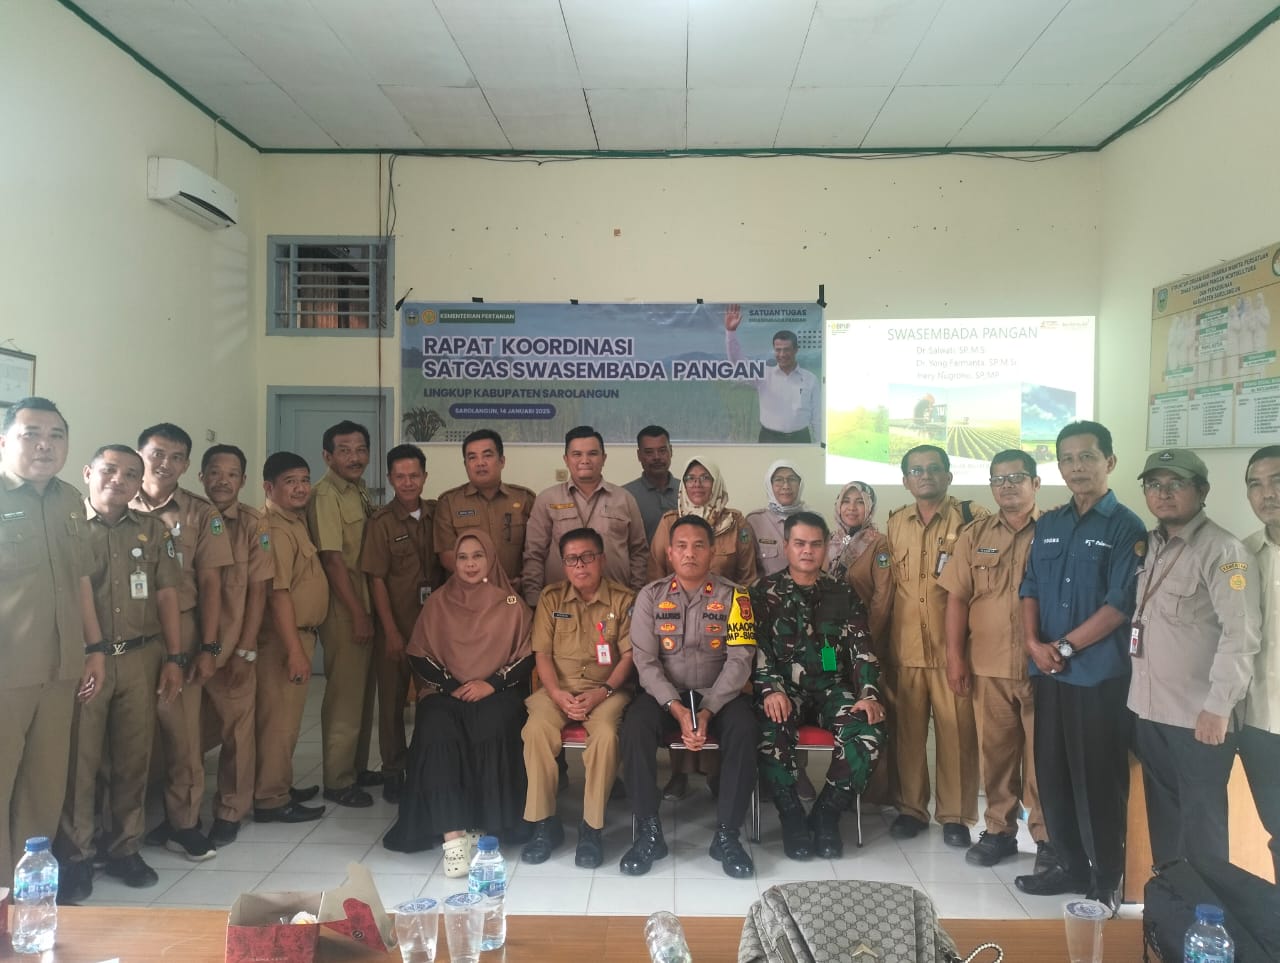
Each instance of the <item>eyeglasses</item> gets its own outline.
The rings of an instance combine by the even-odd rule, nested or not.
[[[1191,482],[1187,480],[1175,479],[1163,483],[1155,481],[1144,481],[1141,486],[1146,494],[1167,495],[1176,495],[1191,487]]]
[[[800,484],[801,480],[799,476],[793,475],[783,475],[772,478],[772,484],[780,486],[793,487]]]
[[[934,464],[922,467],[920,466],[914,466],[909,468],[906,473],[909,477],[918,478],[928,475],[929,476],[940,475],[946,473],[946,469],[940,465]]]
[[[683,476],[683,482],[687,485],[694,485],[703,486],[713,484],[713,478],[708,474],[702,474],[698,475],[691,474]]]
[[[1017,486],[1021,484],[1033,476],[1025,472],[1017,472],[990,476],[990,486],[994,488],[1002,487],[1006,484]]]
[[[586,566],[591,564],[601,557],[601,553],[592,551],[583,553],[576,555],[566,555],[562,557],[562,562],[566,568],[572,568],[580,566],[578,565]]]

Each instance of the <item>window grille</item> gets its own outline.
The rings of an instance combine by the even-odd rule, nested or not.
[[[391,333],[389,306],[392,301],[393,239],[370,237],[298,237],[269,236],[268,334],[356,335],[379,336]]]

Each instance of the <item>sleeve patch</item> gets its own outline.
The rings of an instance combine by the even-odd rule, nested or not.
[[[1240,561],[1236,561],[1220,565],[1220,571],[1225,574],[1234,571],[1246,572],[1249,567],[1247,563]]]
[[[263,552],[270,552],[270,534],[266,531],[262,531],[259,535],[259,543],[260,547]]]
[[[1140,540],[1134,543],[1134,554],[1139,558],[1145,557],[1147,550],[1147,546],[1145,540]]]
[[[1243,591],[1246,587],[1247,581],[1245,575],[1237,573],[1230,576],[1228,582],[1230,589],[1237,591]]]
[[[884,569],[889,567],[890,563],[890,558],[889,554],[885,552],[882,552],[877,554],[875,561],[878,568]]]
[[[735,589],[732,609],[728,621],[728,630],[726,634],[726,642],[730,645],[755,645],[756,641],[750,599],[746,593]]]
[[[211,519],[210,528],[212,535],[217,536],[222,535],[224,531],[224,522],[220,516],[216,516]]]

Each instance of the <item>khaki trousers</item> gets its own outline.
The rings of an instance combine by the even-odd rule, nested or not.
[[[248,813],[253,803],[255,775],[255,731],[256,669],[251,667],[244,680],[234,685],[228,664],[220,668],[204,685],[204,695],[207,706],[212,708],[217,724],[218,740],[221,744],[217,777],[217,794],[214,801],[213,814],[215,818],[239,823]]]
[[[26,839],[35,836],[55,837],[67,783],[68,755],[75,692],[79,680],[63,680],[0,691],[0,879],[11,880],[16,863],[21,857]]]
[[[305,707],[308,686],[290,682],[286,647],[280,641],[260,641],[256,670],[255,732],[256,742],[254,803],[259,808],[278,808],[289,804],[293,777],[292,758],[299,736],[302,715]],[[316,643],[315,632],[298,629],[305,657],[311,661]]]
[[[337,598],[331,598],[328,615],[320,630],[326,683],[321,712],[323,767],[323,781],[325,789],[342,790],[355,784],[357,773],[368,768],[369,749],[373,722],[374,678],[372,670],[373,644],[358,646],[353,640],[353,625],[345,607]]]
[[[973,692],[981,755],[982,775],[987,802],[984,818],[987,831],[991,833],[1016,833],[1019,815],[1023,803],[1028,808],[1028,829],[1036,843],[1048,840],[1036,785],[1034,765],[1034,700],[1030,679],[1015,680],[974,675]]]
[[[406,657],[388,658],[385,652],[383,635],[380,631],[375,638],[374,669],[377,693],[377,722],[382,771],[404,773],[406,766],[407,747],[405,735],[405,713],[411,676],[411,672]]]
[[[173,830],[194,828],[198,822],[204,789],[203,749],[200,732],[202,687],[184,684],[181,691],[168,705],[158,705],[156,709],[161,751],[165,774],[164,783],[164,803],[167,821]],[[197,612],[193,609],[181,613],[181,651],[191,654],[197,652]],[[112,751],[110,764],[115,767],[116,757]]]
[[[106,674],[99,692],[89,703],[75,704],[70,747],[70,770],[55,850],[59,860],[82,861],[93,858],[97,819],[96,790],[104,753],[113,761],[105,774],[107,798],[105,837],[109,857],[116,858],[137,854],[145,827],[145,802],[148,771],[152,752],[157,702],[156,690],[163,660],[164,644],[154,641],[118,656],[106,656]]]
[[[941,824],[956,823],[973,826],[977,821],[978,743],[972,698],[956,697],[947,685],[945,669],[899,667],[895,669],[894,712],[890,715],[897,768],[899,793],[896,803],[901,812],[927,823],[929,819],[930,782],[927,749],[929,719],[933,717],[936,755],[936,797],[935,818]]]
[[[526,699],[528,719],[522,731],[528,785],[524,818],[533,821],[549,818],[555,813],[558,776],[556,758],[562,747],[561,730],[570,721],[544,689],[539,689]],[[603,829],[605,808],[617,772],[619,752],[619,725],[621,717],[631,697],[630,693],[620,690],[604,700],[591,714],[584,724],[588,736],[584,757],[585,777],[583,819],[592,828]]]

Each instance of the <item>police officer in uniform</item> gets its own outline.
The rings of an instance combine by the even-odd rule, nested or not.
[[[78,903],[91,896],[96,815],[95,794],[105,744],[110,746],[111,766],[106,779],[111,821],[104,834],[107,851],[106,872],[133,888],[156,885],[159,877],[138,853],[145,827],[146,782],[155,729],[158,680],[160,701],[170,703],[183,688],[179,600],[182,573],[169,532],[161,519],[127,507],[140,487],[144,470],[140,456],[126,445],[100,447],[83,471],[90,495],[85,503],[95,608],[105,639],[89,648],[107,656],[107,670],[96,699],[76,706],[72,729],[69,779],[55,849],[60,864],[59,903]]]
[[[751,589],[758,650],[753,681],[761,727],[759,762],[762,779],[769,784],[781,820],[785,853],[791,859],[838,858],[843,852],[838,820],[867,784],[884,740],[884,709],[878,696],[878,662],[871,650],[866,608],[846,583],[836,581],[823,571],[830,532],[822,516],[806,511],[788,517],[783,527],[788,568],[764,579]],[[825,783],[807,819],[796,791],[796,744],[798,727],[805,716],[815,716],[817,723],[833,733],[835,744]]]
[[[621,755],[624,778],[639,828],[633,845],[622,858],[620,868],[626,875],[643,875],[668,852],[658,814],[655,747],[677,731],[686,749],[697,752],[709,741],[719,742],[722,761],[720,792],[717,802],[717,826],[709,851],[730,877],[743,878],[753,875],[755,869],[738,836],[755,780],[755,758],[759,732],[750,697],[741,692],[750,676],[756,650],[751,605],[746,590],[711,573],[714,533],[708,522],[696,516],[682,516],[672,526],[668,556],[675,574],[647,585],[638,594],[632,619],[632,650],[642,690],[629,706],[621,732]]]

